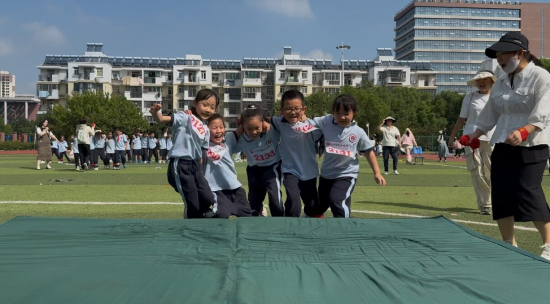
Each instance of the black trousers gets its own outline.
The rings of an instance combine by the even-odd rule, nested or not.
[[[215,212],[217,218],[228,218],[233,215],[233,216],[244,217],[248,217],[252,216],[252,211],[249,203],[247,199],[245,190],[241,187],[231,190],[221,190],[213,192],[215,200],[213,211]]]
[[[65,151],[58,153],[59,157],[58,155],[58,161],[63,161],[63,157],[64,155],[68,162],[70,161],[70,160],[66,152],[67,151]]]
[[[75,163],[75,167],[79,167],[80,163],[80,157],[79,155],[81,154],[77,153],[73,153],[73,155]]]
[[[83,169],[84,169],[84,165],[89,163],[90,157],[90,145],[88,144],[78,144],[79,155],[80,159],[80,164]]]
[[[126,150],[127,159],[131,161],[133,159],[132,150]]]
[[[57,148],[51,148],[52,154],[53,155],[55,155],[57,159],[59,159],[59,155],[58,150]]]
[[[144,162],[148,160],[148,150],[147,148],[143,148],[141,149],[142,153],[141,152],[142,159]]]
[[[285,216],[290,217],[299,217],[301,213],[301,204],[300,197],[304,205],[304,213],[308,216],[313,217],[317,215],[317,211],[319,200],[317,190],[317,180],[316,178],[308,180],[302,181],[292,174],[285,172],[283,182],[287,196],[285,203]]]
[[[107,153],[108,160],[110,161],[112,160],[114,164],[115,157],[115,154],[113,153]]]
[[[256,211],[261,214],[263,207],[263,202],[267,193],[271,216],[284,216],[284,208],[282,200],[281,179],[282,179],[281,170],[281,163],[278,162],[272,165],[263,167],[257,166],[248,166],[246,167],[249,188],[248,197],[252,210]]]
[[[167,174],[168,182],[181,196],[185,205],[184,214],[184,218],[203,218],[204,214],[208,212],[215,201],[214,196],[209,185],[196,161],[192,160],[177,159],[171,158],[169,164]]]
[[[548,205],[541,185],[549,151],[548,146],[544,145],[530,147],[514,146],[506,144],[496,144],[491,157],[491,197],[493,213],[493,219],[496,220],[508,217],[513,216],[515,221],[519,222],[532,221],[539,221],[550,222],[550,210]]]
[[[120,166],[120,162],[122,162],[122,164],[124,164],[126,163],[126,159],[125,152],[124,150],[115,150],[115,154],[113,162],[114,166],[116,167]]]
[[[154,149],[149,149],[149,154],[148,161],[150,162],[152,157],[156,158],[155,159],[155,162],[158,162],[158,151],[155,147]]]
[[[393,162],[393,171],[397,170],[398,156],[398,150],[400,150],[396,147],[388,146],[383,146],[383,153],[384,171],[388,173],[388,166],[389,156],[391,155]]]
[[[138,160],[139,162],[139,156],[141,156],[141,151],[142,153],[141,149],[134,149],[133,152],[133,156],[134,156],[133,160],[137,162]]]
[[[320,176],[319,183],[319,198],[320,202],[317,214],[323,214],[330,208],[334,217],[337,218],[349,218],[351,213],[351,195],[355,187],[356,182],[356,178],[350,177],[344,177],[333,179],[326,179]]]
[[[160,149],[160,157],[162,160],[166,160],[167,153],[167,149]]]
[[[99,159],[101,159],[103,162],[105,166],[109,164],[109,159],[105,152],[105,149],[103,148],[95,148],[93,151],[93,159],[92,163],[97,167]]]

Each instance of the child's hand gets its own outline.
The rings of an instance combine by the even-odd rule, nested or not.
[[[153,115],[155,115],[162,109],[162,105],[160,104],[153,104],[151,107],[149,112]]]
[[[380,186],[384,186],[386,185],[386,181],[383,176],[379,173],[378,173],[376,174],[375,174],[374,178],[377,184],[382,185]]]
[[[184,113],[188,115],[192,115],[193,114],[191,110],[185,110]]]

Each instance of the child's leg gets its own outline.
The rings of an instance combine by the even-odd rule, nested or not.
[[[319,205],[317,210],[316,213],[320,215],[324,214],[328,209],[330,206],[330,197],[333,180],[327,179],[320,177],[319,180],[318,194],[319,198]]]
[[[184,218],[202,218],[204,214],[201,209],[206,209],[205,207],[201,208],[201,204],[200,200],[210,200],[210,205],[212,205],[215,199],[212,192],[200,170],[198,169],[195,161],[191,161],[180,159],[171,159],[169,164],[168,175],[168,182],[181,196],[185,205],[184,214]]]
[[[287,196],[284,207],[285,215],[287,217],[300,217],[301,212],[300,191],[299,184],[299,180],[295,175],[288,173],[284,173],[283,184],[284,184]]]
[[[63,154],[67,160],[67,162],[70,162],[70,159],[67,153],[68,152],[64,152]],[[62,158],[63,160],[63,157]]]
[[[52,154],[55,155],[58,160],[59,160],[59,155],[58,150],[59,149],[55,148],[50,149],[52,150]]]
[[[248,197],[249,202],[252,209],[253,210],[261,214],[263,207],[263,202],[265,198],[267,191],[262,179],[263,175],[262,167],[255,166],[253,167],[247,166],[246,170],[247,172],[249,190]]]
[[[127,151],[121,151],[121,161],[124,166],[126,163],[126,154],[125,152]]]
[[[97,167],[98,162],[99,158],[99,149],[95,148],[93,151],[92,160],[92,167]]]
[[[144,163],[145,162],[148,160],[148,155],[147,151],[148,149],[146,148],[142,148],[142,155],[141,157]]]
[[[117,168],[120,166],[121,155],[123,151],[119,150],[115,150],[114,158],[113,163],[114,167]]]
[[[307,216],[314,217],[318,216],[317,210],[319,203],[319,198],[317,188],[317,178],[304,181],[300,180],[298,184],[300,190],[300,196],[302,199],[304,206],[304,212]]]
[[[395,147],[391,151],[391,155],[393,163],[393,170],[396,171],[397,169],[398,157],[399,149]]]
[[[73,153],[73,155],[75,163],[75,167],[79,167],[80,165],[80,154],[78,153]]]
[[[384,172],[388,172],[388,166],[389,156],[391,151],[391,147],[385,146],[383,148],[383,156]]]
[[[263,180],[268,197],[269,205],[271,216],[284,216],[284,208],[282,199],[281,180],[281,163],[274,164],[276,165],[268,167],[264,174]]]
[[[240,217],[251,217],[252,211],[246,199],[246,193],[243,188],[239,188],[234,190],[227,190],[215,191],[214,193],[216,200],[214,207],[214,212],[216,213],[216,217],[221,218],[228,218],[233,215]]]
[[[356,179],[351,177],[343,177],[332,180],[332,185],[329,196],[331,210],[335,218],[349,218],[351,211],[351,195],[354,189],[356,183]]]

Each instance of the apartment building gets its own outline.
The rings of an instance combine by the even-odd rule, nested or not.
[[[8,71],[0,71],[0,97],[15,97],[15,75],[10,74]]]
[[[331,59],[308,59],[292,53],[291,47],[284,47],[283,58],[251,58],[247,57],[242,60],[204,59],[199,55],[188,55],[178,58],[120,57],[104,55],[102,43],[88,43],[85,55],[46,55],[44,63],[38,66],[39,72],[37,87],[37,94],[41,101],[40,111],[46,111],[55,104],[65,104],[68,96],[89,91],[100,91],[115,95],[124,96],[134,104],[152,124],[153,122],[148,110],[153,103],[161,103],[165,113],[189,109],[196,94],[200,89],[210,88],[218,94],[222,103],[220,111],[224,115],[228,129],[235,129],[237,119],[243,110],[251,104],[270,111],[286,90],[296,89],[307,95],[320,91],[335,93],[344,85],[357,85],[366,80],[371,80],[377,85],[413,87],[435,93],[435,74],[428,62],[406,61],[396,61],[390,49],[378,49],[378,57],[374,60],[346,60],[340,65],[333,64]]]
[[[471,89],[466,83],[482,66],[484,61],[488,59],[483,52],[486,48],[499,40],[501,36],[510,31],[520,31],[529,39],[531,52],[538,57],[544,57],[550,55],[550,31],[544,31],[544,24],[550,24],[550,3],[527,3],[515,1],[473,0],[414,0],[395,15],[395,51],[397,60],[418,60],[429,61],[436,72],[437,91],[450,90],[466,93]]]

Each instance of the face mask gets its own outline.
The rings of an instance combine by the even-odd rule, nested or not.
[[[520,62],[520,60],[515,56],[511,58],[510,58],[507,64],[503,69],[503,71],[507,74],[513,73],[518,67]]]

